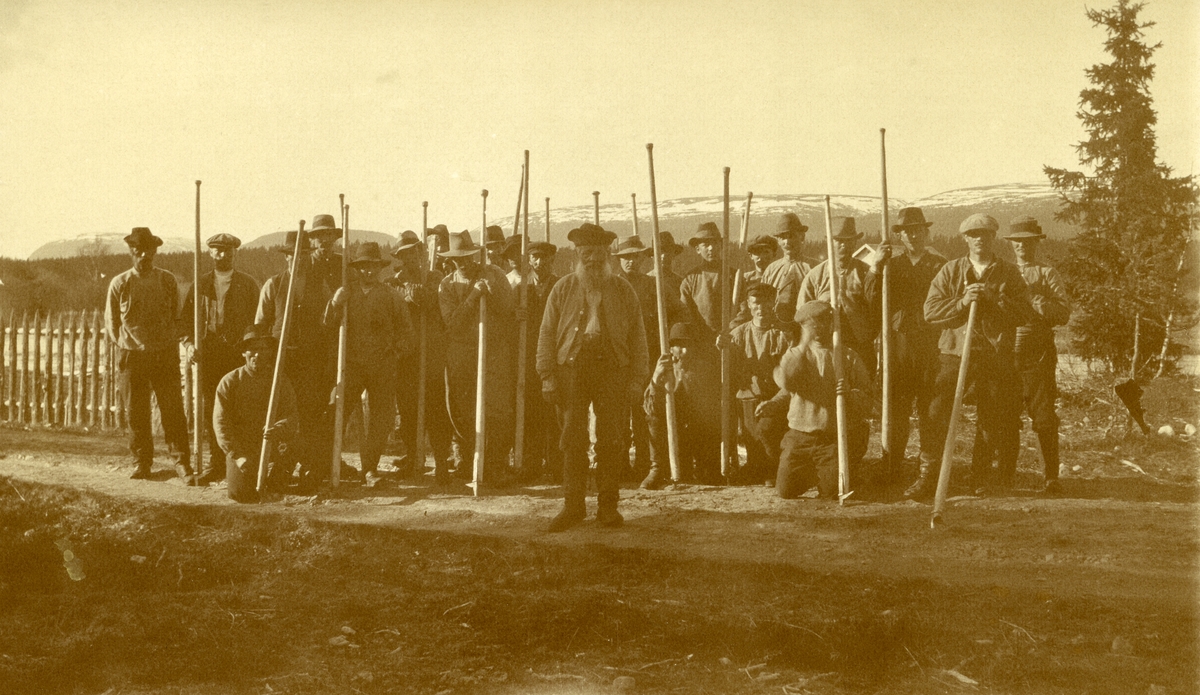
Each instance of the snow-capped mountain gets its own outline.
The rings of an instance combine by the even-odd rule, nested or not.
[[[30,260],[57,258],[67,258],[86,255],[125,255],[130,252],[124,238],[129,232],[114,232],[97,234],[83,234],[72,238],[50,241],[35,249],[29,256]],[[159,253],[191,252],[195,242],[181,237],[162,237],[164,243],[159,249]]]

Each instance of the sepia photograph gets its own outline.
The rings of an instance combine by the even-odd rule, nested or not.
[[[203,0],[0,0],[0,665],[0,695],[858,695],[1192,695],[1200,691],[1200,331],[1200,3],[1190,0],[721,1],[713,0]]]

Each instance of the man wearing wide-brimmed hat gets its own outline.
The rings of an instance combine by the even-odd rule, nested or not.
[[[874,374],[875,360],[874,341],[879,329],[881,311],[876,270],[853,256],[864,235],[857,231],[854,217],[832,217],[834,248],[839,274],[839,296],[843,345],[856,351],[870,373]],[[827,259],[810,270],[801,286],[799,305],[816,300],[830,302],[831,259]]]
[[[316,244],[311,259],[312,264],[311,279],[321,283],[324,294],[328,297],[343,283],[341,254],[337,250],[342,237],[342,230],[338,227],[334,217],[325,213],[313,216],[311,225],[305,234]]]
[[[659,235],[659,242],[660,264],[663,270],[662,277],[667,308],[669,324],[685,320],[684,310],[680,300],[680,286],[682,282],[682,277],[672,269],[674,260],[685,250],[684,246],[676,242],[671,232],[663,231]],[[652,264],[647,276],[653,279],[657,277]]]
[[[918,420],[919,444],[919,461],[927,464],[934,457],[929,447],[932,441],[930,411],[939,364],[938,340],[941,332],[924,319],[924,304],[934,277],[947,261],[942,255],[928,245],[929,226],[920,207],[906,207],[899,210],[896,223],[892,225],[892,233],[898,236],[903,246],[903,254],[893,255],[890,246],[884,246],[875,257],[888,267],[888,285],[891,328],[889,397],[892,416],[889,442],[886,448],[894,464],[903,459],[910,433],[910,417],[915,407]],[[898,471],[898,466],[887,466],[885,461],[884,470]]]
[[[801,329],[800,343],[785,352],[775,373],[776,384],[790,395],[787,415],[788,429],[781,442],[781,451],[776,477],[776,491],[783,498],[792,499],[802,496],[815,484],[821,499],[837,500],[839,491],[839,462],[836,399],[838,391],[845,391],[847,407],[847,457],[853,481],[855,470],[867,449],[869,437],[868,417],[872,411],[875,398],[870,378],[863,363],[853,351],[845,351],[840,384],[833,367],[832,338],[833,308],[824,300],[815,300],[798,306],[794,319]]]
[[[705,330],[685,322],[672,325],[668,338],[668,350],[657,359],[654,371],[644,392],[642,407],[649,421],[652,440],[656,443],[650,470],[639,486],[645,489],[660,489],[670,481],[667,437],[666,392],[674,393],[680,482],[718,485],[722,482],[720,462],[721,418],[719,391],[721,380],[720,365],[708,356],[709,346],[703,342]]]
[[[1033,431],[1037,434],[1043,459],[1044,481],[1043,493],[1052,495],[1060,492],[1059,475],[1059,420],[1055,408],[1055,401],[1058,396],[1056,378],[1057,354],[1053,328],[1066,324],[1070,320],[1071,308],[1069,297],[1055,268],[1037,262],[1037,248],[1045,236],[1036,218],[1023,215],[1012,220],[1005,238],[1011,243],[1018,267],[1027,284],[1034,315],[1031,321],[1017,327],[1014,349],[1015,363],[1021,374],[1025,407],[1031,419]]]
[[[780,454],[780,442],[787,429],[786,412],[788,403],[786,394],[781,392],[772,375],[782,356],[792,345],[789,334],[781,328],[774,311],[776,292],[775,287],[760,281],[752,281],[746,291],[746,306],[751,319],[731,329],[731,379],[740,407],[737,412],[747,451],[747,464],[733,476],[735,482],[741,484],[757,484],[774,478]]]
[[[699,226],[697,234],[687,241],[700,258],[700,264],[685,275],[680,287],[680,300],[684,307],[685,322],[690,323],[697,336],[698,344],[693,347],[693,353],[697,354],[710,349],[715,352],[715,338],[724,328],[721,324],[721,254],[723,240],[715,223],[705,222]]]
[[[215,268],[199,278],[199,287],[202,335],[199,341],[199,358],[205,422],[211,421],[215,391],[223,376],[242,365],[243,359],[237,348],[246,329],[254,323],[260,288],[252,276],[234,269],[235,254],[241,243],[237,237],[226,233],[211,236],[206,243]],[[197,484],[205,485],[225,478],[225,456],[209,427],[209,460],[196,462],[201,469]],[[192,320],[195,304],[196,286],[188,289],[182,314],[186,325],[185,344],[194,360],[196,354]]]
[[[972,214],[958,228],[968,247],[968,256],[946,262],[932,282],[924,306],[925,319],[942,330],[939,345],[941,354],[931,411],[930,463],[922,460],[918,479],[905,493],[906,498],[924,497],[934,493],[944,446],[955,446],[945,441],[955,393],[971,303],[979,304],[966,377],[966,387],[974,389],[981,435],[980,456],[971,465],[975,488],[1012,488],[1019,451],[1020,406],[1021,390],[1013,359],[1017,326],[1028,324],[1034,317],[1025,280],[1017,266],[996,257],[994,246],[999,223],[987,214]],[[992,458],[998,460],[998,469],[993,475]]]
[[[369,416],[365,424],[365,437],[360,449],[362,471],[366,485],[373,488],[379,481],[378,462],[395,424],[397,360],[410,358],[413,351],[413,330],[407,306],[396,290],[382,281],[380,276],[391,263],[376,242],[364,242],[358,245],[350,262],[348,282],[334,293],[325,311],[324,322],[328,328],[340,327],[344,314],[346,318],[347,341],[344,399],[346,403],[359,404],[365,389]]]
[[[310,281],[312,274],[312,248],[306,231],[300,242],[301,257],[296,260],[297,273],[292,306],[292,323],[285,350],[283,369],[295,388],[300,421],[299,434],[295,447],[305,485],[311,487],[318,481],[328,477],[332,446],[333,420],[330,404],[330,394],[336,380],[336,331],[330,331],[323,324],[324,309],[331,295],[322,281]],[[283,244],[274,248],[283,254],[288,264],[284,271],[268,279],[261,289],[255,323],[268,325],[277,339],[281,337],[284,316],[291,274],[292,256],[296,247],[297,231],[288,231]]]
[[[554,406],[542,398],[536,371],[537,343],[549,293],[559,279],[552,268],[558,247],[548,242],[539,241],[529,243],[527,247],[529,269],[526,275],[524,319],[526,323],[526,377],[524,421],[524,447],[520,475],[523,482],[532,482],[547,476],[553,482],[560,483],[562,478],[562,453],[559,447],[560,430]]]
[[[465,230],[450,236],[447,250],[438,254],[453,263],[454,271],[443,279],[439,288],[439,303],[447,334],[446,358],[450,417],[459,442],[463,465],[470,463],[476,445],[475,432],[480,298],[486,293],[487,322],[485,387],[488,396],[485,403],[486,438],[484,454],[484,482],[489,485],[504,485],[511,481],[508,458],[515,432],[515,356],[516,346],[515,293],[501,269],[491,263],[481,264],[481,248]]]
[[[263,439],[270,441],[275,450],[271,454],[272,469],[268,479],[270,485],[280,490],[289,478],[295,463],[295,453],[290,445],[295,438],[300,424],[295,394],[286,376],[281,376],[276,402],[275,421],[266,426],[266,417],[271,397],[277,342],[268,325],[250,325],[235,349],[243,356],[244,365],[225,375],[220,382],[215,393],[211,430],[226,459],[225,478],[229,497],[240,502],[256,502],[259,498],[256,487]]]
[[[398,246],[393,254],[400,266],[389,282],[398,292],[407,305],[414,329],[413,345],[419,350],[423,344],[425,353],[425,421],[426,433],[435,462],[435,479],[441,486],[449,482],[451,447],[451,424],[446,406],[445,367],[446,335],[438,299],[438,288],[443,277],[440,271],[429,267],[428,247],[413,231],[404,231],[400,237]],[[397,405],[400,416],[400,436],[405,445],[408,468],[416,467],[418,473],[424,474],[424,462],[411,460],[412,453],[417,450],[417,397],[420,355],[415,351],[411,357],[399,359],[397,369]],[[437,242],[427,238],[428,244]],[[435,236],[432,229],[429,237]]]
[[[597,521],[604,526],[617,526],[624,521],[617,510],[622,467],[628,463],[628,453],[622,449],[631,404],[640,399],[648,371],[645,331],[635,290],[627,281],[613,274],[610,264],[610,245],[617,235],[587,222],[569,233],[568,238],[575,246],[579,258],[575,271],[559,280],[548,297],[537,347],[537,372],[541,378],[543,396],[555,405],[562,425],[561,446],[565,460],[563,477],[564,507],[547,528],[549,532],[563,531],[581,522],[586,516],[585,497],[587,488],[589,432],[589,406],[595,414],[595,452],[598,499]]]
[[[131,477],[135,479],[149,479],[153,458],[153,439],[151,425],[151,392],[157,402],[169,451],[175,462],[176,473],[186,484],[194,485],[195,481],[191,467],[187,425],[182,403],[179,349],[178,342],[180,335],[177,280],[170,272],[154,267],[153,263],[162,240],[145,227],[136,227],[126,237],[134,267],[115,276],[108,287],[105,315],[106,337],[115,348],[118,371],[118,388],[127,410],[127,420],[130,430],[130,449],[135,459],[136,469]]]
[[[783,257],[772,262],[763,272],[762,280],[776,288],[776,315],[783,325],[794,328],[793,318],[799,299],[802,282],[812,267],[812,262],[801,255],[808,227],[802,223],[796,213],[786,213],[780,217],[773,236],[777,239],[784,253]]]
[[[616,251],[619,267],[617,275],[628,281],[637,294],[645,331],[648,349],[648,370],[652,368],[660,353],[657,302],[655,281],[644,272],[644,263],[652,257],[653,249],[646,246],[637,235],[631,235],[621,240]],[[645,413],[641,408],[633,408],[631,414],[631,427],[626,432],[626,446],[631,440],[636,453],[630,473],[635,482],[642,480],[649,472],[651,457],[651,448],[649,428]]]

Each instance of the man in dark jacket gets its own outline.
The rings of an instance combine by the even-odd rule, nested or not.
[[[618,526],[624,521],[617,509],[621,468],[628,454],[622,451],[623,432],[629,420],[629,406],[639,398],[648,373],[645,331],[635,290],[627,281],[613,274],[610,264],[610,245],[617,236],[591,223],[572,230],[568,237],[575,245],[579,258],[575,272],[557,281],[548,298],[538,341],[537,368],[545,398],[556,405],[562,425],[561,448],[564,453],[564,508],[547,527],[550,532],[563,531],[581,522],[586,516],[585,497],[587,485],[589,432],[589,405],[596,419],[596,481],[598,492],[597,522],[606,526]]]
[[[185,299],[182,317],[186,325],[185,343],[193,360],[199,363],[204,410],[202,422],[211,423],[217,385],[225,375],[244,363],[238,347],[247,328],[253,325],[260,288],[253,277],[234,269],[235,254],[241,243],[237,237],[223,233],[211,237],[206,241],[215,269],[201,276],[198,283],[199,289],[202,333],[197,345],[193,333],[193,314],[195,305],[196,287],[190,288]],[[201,470],[197,483],[205,485],[225,478],[225,456],[210,426],[208,430],[209,460],[198,462]]]
[[[179,314],[177,280],[171,273],[153,266],[158,248],[163,242],[146,227],[138,227],[125,237],[133,262],[132,268],[115,276],[109,284],[105,313],[106,336],[116,352],[119,391],[126,403],[131,449],[136,466],[132,479],[149,479],[154,453],[151,420],[151,392],[157,402],[169,451],[175,462],[176,473],[187,485],[195,485],[195,479],[190,464],[190,444],[182,401],[179,350]]]
[[[563,469],[562,454],[559,448],[560,429],[554,407],[542,397],[537,371],[537,346],[546,305],[550,292],[559,279],[552,269],[557,247],[547,242],[533,242],[528,244],[528,270],[523,291],[518,284],[518,296],[522,290],[525,294],[525,306],[523,310],[518,306],[518,320],[523,312],[526,325],[525,375],[524,446],[520,474],[523,481],[532,482],[545,475],[555,482],[561,482]]]
[[[642,266],[652,255],[652,249],[647,247],[637,235],[631,235],[620,242],[616,254],[620,268],[616,274],[627,280],[634,289],[638,298],[647,340],[649,361],[655,363],[660,353],[656,288],[655,280],[647,275]],[[631,408],[631,427],[626,432],[626,451],[631,440],[636,453],[632,469],[627,472],[631,480],[638,483],[649,471],[651,458],[649,429],[645,412],[640,408]],[[652,369],[654,364],[648,364],[648,369]]]
[[[973,214],[960,225],[960,232],[968,246],[968,256],[947,262],[934,278],[924,305],[925,320],[942,329],[939,345],[941,356],[931,409],[932,439],[930,450],[933,461],[921,461],[920,476],[906,495],[916,498],[932,494],[937,481],[944,446],[956,445],[946,441],[971,303],[979,304],[966,377],[968,387],[974,390],[983,451],[972,471],[976,489],[992,485],[1012,487],[1019,450],[1019,420],[1021,389],[1013,359],[1017,326],[1028,324],[1034,315],[1024,277],[1015,265],[997,258],[993,249],[999,224],[989,215]],[[991,462],[994,456],[998,461],[997,475],[993,478]]]

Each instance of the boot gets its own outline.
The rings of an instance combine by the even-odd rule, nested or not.
[[[565,502],[562,510],[551,521],[546,528],[547,532],[552,533],[562,532],[579,524],[586,518],[586,508],[583,499],[568,499]]]
[[[1044,483],[1043,494],[1050,495],[1061,494],[1061,487],[1058,479],[1060,462],[1059,455],[1059,438],[1057,428],[1052,432],[1037,432],[1044,463]]]
[[[135,471],[131,474],[130,479],[137,480],[143,480],[150,479],[151,475],[152,461],[143,461],[136,464]]]
[[[225,473],[223,469],[218,471],[216,466],[214,466],[211,458],[207,463],[203,465],[200,473],[196,480],[197,485],[202,486],[206,486],[212,483],[218,482],[225,479]]]
[[[187,459],[181,459],[174,467],[179,478],[188,486],[196,486],[197,482],[196,477]]]
[[[937,477],[935,467],[929,460],[921,459],[919,466],[919,473],[917,479],[906,489],[902,495],[904,499],[927,499],[936,491]]]
[[[608,527],[616,527],[623,524],[623,518],[617,509],[619,497],[619,491],[600,492],[598,495],[598,500],[597,521],[600,525]]]
[[[666,486],[669,481],[669,477],[659,464],[656,462],[652,464],[648,474],[641,482],[639,488],[649,490],[659,490]]]

